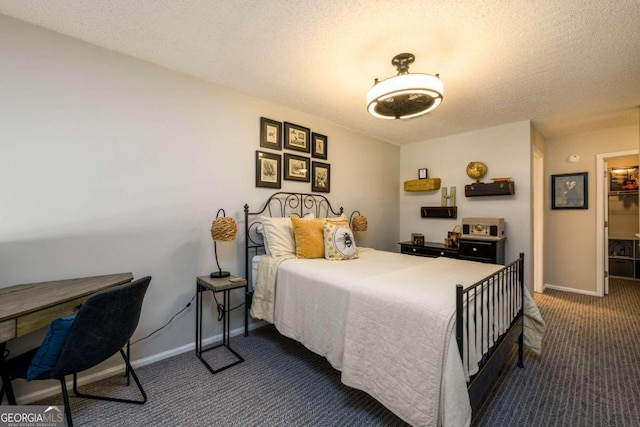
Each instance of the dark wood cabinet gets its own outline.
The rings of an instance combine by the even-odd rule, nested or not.
[[[464,259],[489,263],[500,264],[505,264],[505,243],[506,239],[488,240],[490,239],[474,239],[460,238],[459,259]]]
[[[504,265],[505,259],[505,238],[499,239],[476,239],[460,238],[459,243],[459,248],[451,248],[447,247],[442,243],[427,242],[423,245],[416,245],[409,241],[399,243],[401,248],[401,253],[415,256],[434,257],[444,256],[445,257],[463,259],[488,263],[500,264]]]
[[[401,245],[401,253],[418,256],[431,257],[437,257],[441,256],[453,258],[458,258],[458,250],[454,248],[447,248],[443,243],[426,242],[422,245],[415,245],[412,241],[398,243]]]

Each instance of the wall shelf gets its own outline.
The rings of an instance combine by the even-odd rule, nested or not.
[[[421,218],[448,218],[453,219],[457,218],[457,206],[442,207],[444,206],[439,206],[437,207],[421,207],[420,212],[421,210]]]
[[[468,185],[465,185],[465,196],[468,197],[489,196],[506,195],[515,195],[515,186],[513,181],[503,181],[505,182],[485,183],[476,183]]]

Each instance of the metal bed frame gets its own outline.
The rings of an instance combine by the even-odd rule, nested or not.
[[[470,339],[471,333],[477,339],[474,331],[469,332],[469,315],[472,310],[472,322],[483,322],[480,340],[482,346],[488,348],[479,364],[479,371],[469,379],[468,388],[471,405],[474,410],[493,383],[516,341],[518,342],[518,366],[523,368],[524,253],[518,259],[491,275],[464,289],[462,285],[456,285],[456,339],[462,361],[466,360],[468,366],[470,355],[464,351],[464,343]],[[244,204],[245,240],[245,276],[249,282],[246,295],[245,320],[248,320],[248,313],[253,293],[251,275],[251,257],[265,253],[264,243],[259,216],[264,215],[271,217],[287,217],[291,215],[303,216],[308,213],[312,213],[318,217],[338,216],[344,213],[342,206],[336,211],[325,196],[319,194],[276,192],[270,196],[259,211],[249,213],[249,204]],[[497,329],[495,322],[486,322],[486,330],[482,315],[490,315],[493,320],[497,318],[510,325],[502,335],[495,337]]]

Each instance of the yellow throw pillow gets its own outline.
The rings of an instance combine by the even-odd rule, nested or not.
[[[324,258],[323,228],[323,221],[319,219],[300,219],[299,217],[291,215],[291,221],[293,228],[296,247],[296,256],[299,258]]]
[[[347,222],[325,221],[323,227],[325,258],[329,260],[346,260],[358,258],[357,250],[352,230],[349,227]]]

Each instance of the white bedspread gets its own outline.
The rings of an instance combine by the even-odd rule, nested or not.
[[[456,284],[470,285],[498,270],[501,266],[442,258],[425,258],[360,248],[360,259],[345,261],[330,261],[319,259],[268,262],[278,264],[277,296],[273,316],[276,327],[284,335],[299,341],[311,350],[327,358],[334,367],[342,371],[342,380],[345,384],[366,391],[404,420],[414,425],[431,425],[460,426],[470,424],[471,412],[465,378],[467,374],[462,366],[453,334]],[[533,320],[533,325],[545,325],[527,292],[529,302],[524,307]],[[256,293],[276,296],[275,290],[258,290],[264,286],[275,286],[275,281],[260,280],[256,284]],[[537,331],[535,326],[524,331]],[[528,341],[540,342],[540,337]]]

